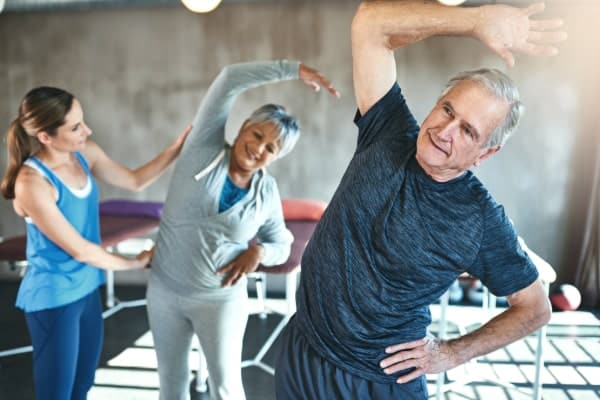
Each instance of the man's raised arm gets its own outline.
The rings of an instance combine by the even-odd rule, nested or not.
[[[562,26],[561,19],[531,20],[531,16],[544,10],[544,3],[537,3],[523,9],[504,5],[489,5],[477,7],[452,7],[425,0],[399,0],[362,2],[355,15],[352,25],[353,74],[355,94],[359,111],[363,114],[389,90],[396,79],[396,69],[394,50],[433,36],[469,36],[477,39],[501,57],[510,66],[514,65],[514,52],[538,56],[557,55],[557,49],[551,44],[560,42],[566,39],[566,32],[556,30]]]

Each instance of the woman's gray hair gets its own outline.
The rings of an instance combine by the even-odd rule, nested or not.
[[[524,111],[524,106],[520,100],[519,92],[512,79],[498,69],[493,69],[483,68],[480,69],[462,72],[449,80],[443,92],[438,100],[445,96],[449,91],[462,81],[467,80],[475,81],[480,84],[495,96],[506,101],[509,105],[509,111],[503,121],[493,131],[484,147],[490,147],[503,146],[507,140],[515,130]]]
[[[286,109],[282,106],[274,104],[266,104],[255,110],[248,119],[248,122],[252,124],[266,122],[273,122],[279,129],[279,135],[280,149],[277,158],[281,158],[290,152],[297,142],[300,136],[300,129],[299,124],[296,118],[288,113]]]

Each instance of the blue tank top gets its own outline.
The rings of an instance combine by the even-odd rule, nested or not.
[[[104,274],[101,269],[79,262],[59,247],[40,231],[32,221],[26,218],[27,240],[26,253],[28,265],[26,273],[21,283],[17,297],[16,306],[26,312],[30,312],[53,308],[68,304],[83,298],[104,283]],[[88,182],[83,190],[76,190],[68,187],[45,165],[35,157],[30,158],[24,163],[39,171],[58,192],[57,206],[74,228],[88,241],[100,244],[99,214],[98,207],[99,201],[98,188],[91,174],[87,163],[81,154],[75,153],[88,178]]]

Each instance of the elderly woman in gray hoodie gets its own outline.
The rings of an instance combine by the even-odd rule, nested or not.
[[[225,67],[211,85],[193,121],[193,127],[176,165],[162,216],[147,294],[149,319],[157,355],[160,380],[160,400],[189,399],[189,356],[192,337],[197,334],[207,360],[211,399],[245,399],[241,376],[241,354],[243,337],[248,317],[246,282],[246,274],[254,271],[259,264],[274,265],[286,262],[293,236],[285,227],[277,183],[263,168],[292,150],[300,135],[298,123],[282,106],[267,104],[254,111],[242,125],[232,146],[225,142],[225,125],[234,100],[247,89],[278,81],[300,79],[317,91],[322,85],[335,96],[340,96],[327,78],[301,62],[279,61],[236,64]],[[247,244],[253,238],[257,239],[254,244]]]

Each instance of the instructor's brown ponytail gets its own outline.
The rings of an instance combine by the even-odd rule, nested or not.
[[[19,116],[11,123],[6,136],[8,155],[6,172],[0,185],[0,190],[6,199],[14,199],[15,195],[14,190],[16,178],[22,164],[40,145],[36,137],[37,133],[44,131],[51,136],[56,135],[56,129],[64,124],[66,114],[70,111],[73,101],[73,95],[59,88],[47,87],[37,87],[28,92],[22,101],[19,110]]]

